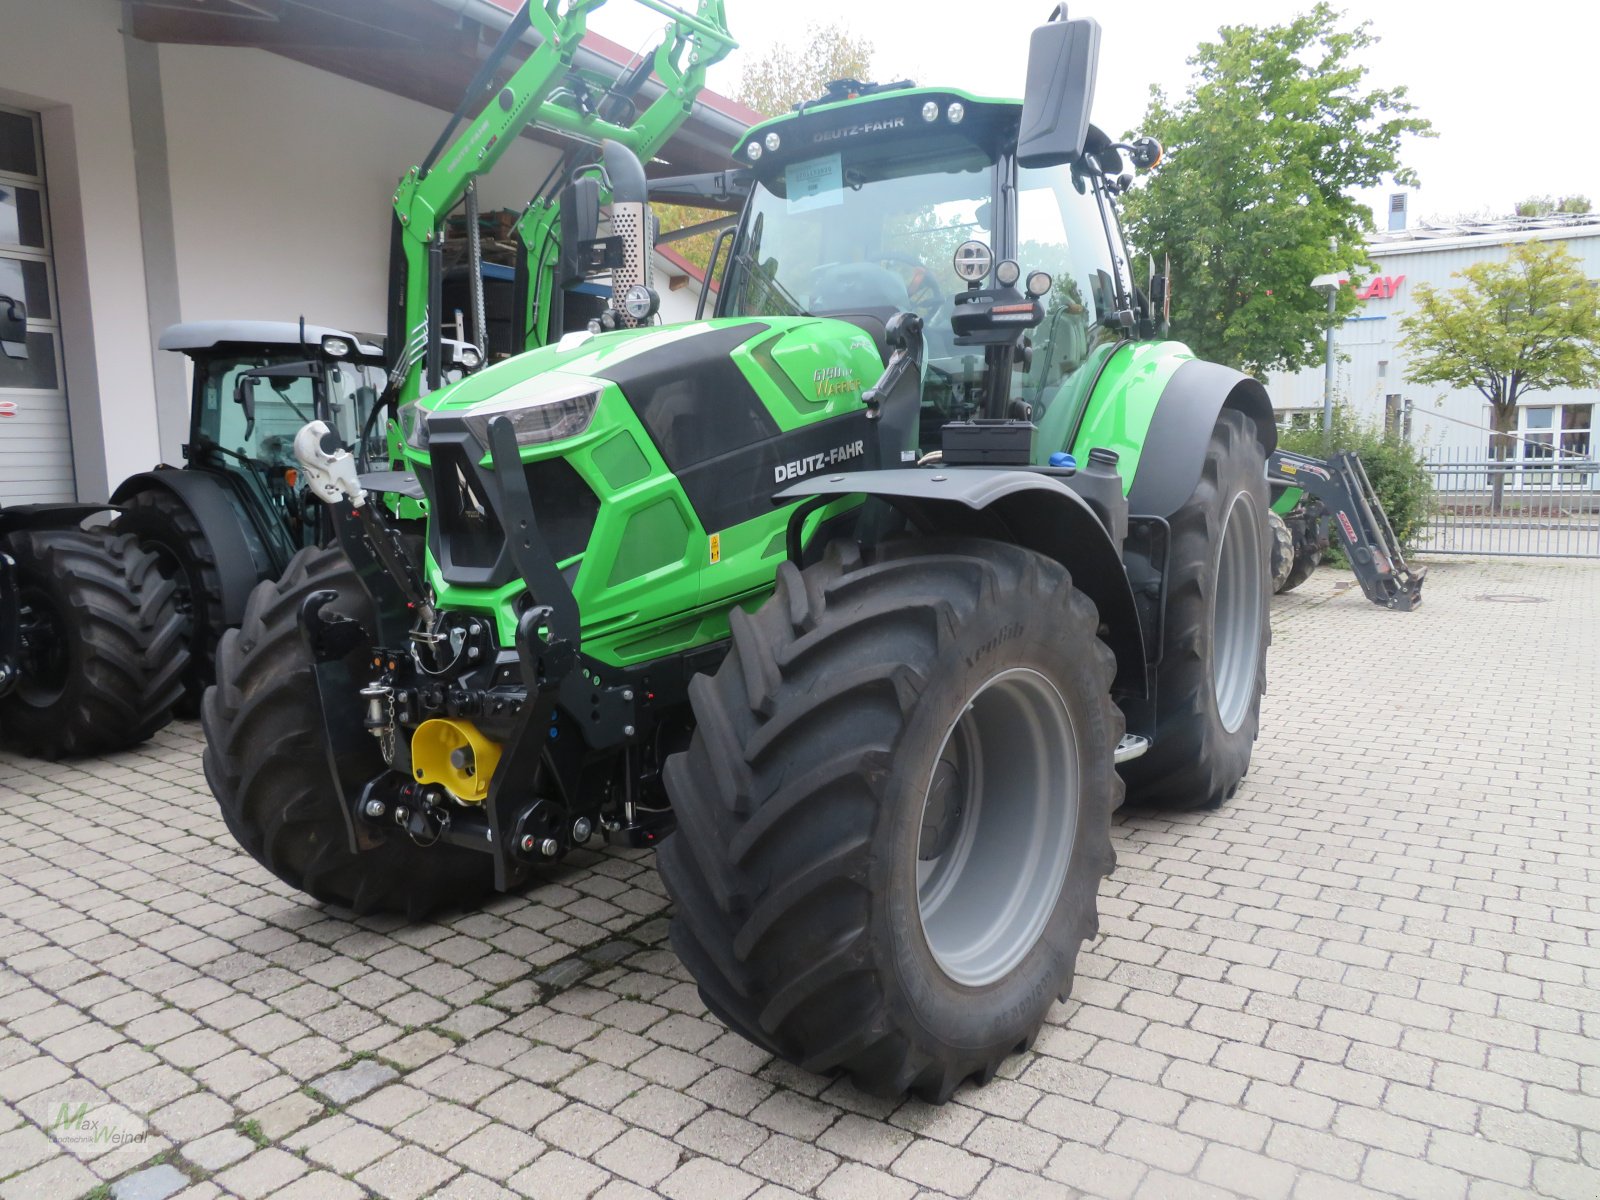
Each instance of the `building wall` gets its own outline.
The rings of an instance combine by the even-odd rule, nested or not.
[[[1398,395],[1411,402],[1413,444],[1460,455],[1488,451],[1487,402],[1476,390],[1406,383],[1407,356],[1399,347],[1402,320],[1415,309],[1416,285],[1424,282],[1442,290],[1461,285],[1452,275],[1475,262],[1505,257],[1509,244],[1485,235],[1464,245],[1405,247],[1373,246],[1369,251],[1377,266],[1375,277],[1405,277],[1391,298],[1376,297],[1362,302],[1356,314],[1335,330],[1335,400],[1347,402],[1367,419],[1383,421],[1386,395]],[[1277,372],[1268,377],[1268,390],[1277,409],[1321,409],[1325,379],[1321,365],[1292,374]],[[1562,240],[1590,277],[1600,277],[1600,226],[1543,233],[1543,241]],[[1600,393],[1560,389],[1524,397],[1524,405],[1600,403]]]
[[[179,289],[184,320],[242,318],[295,319],[382,333],[392,198],[397,178],[424,155],[448,117],[440,111],[259,50],[163,44],[160,55],[177,243]],[[483,182],[480,202],[485,210],[523,206],[555,160],[556,151],[522,138]]]
[[[78,495],[87,499],[104,499],[110,482],[156,459],[158,452],[140,224],[120,7],[100,0],[53,0],[49,3],[7,4],[0,41],[0,101],[41,113],[61,318],[70,432]]]

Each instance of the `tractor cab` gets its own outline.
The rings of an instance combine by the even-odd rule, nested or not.
[[[356,447],[385,382],[381,339],[321,326],[271,321],[208,321],[177,324],[162,332],[158,347],[183,353],[192,361],[191,426],[185,453],[189,469],[228,477],[248,505],[276,515],[268,541],[286,540],[292,549],[315,540],[300,498],[292,446],[294,434],[309,420],[324,419],[346,446]]]
[[[1084,148],[1070,158],[1044,155],[1042,165],[1021,165],[1018,150],[1025,105],[953,89],[838,82],[819,100],[751,129],[736,152],[754,181],[732,247],[716,311],[718,317],[805,315],[843,320],[869,331],[887,363],[888,325],[897,312],[913,312],[922,320],[922,449],[938,449],[941,425],[974,417],[1044,419],[1059,405],[1053,424],[1067,430],[1087,397],[1085,365],[1140,330],[1136,314],[1147,307],[1131,285],[1125,248],[1109,195],[1126,184],[1121,152],[1099,129],[1085,125]],[[981,306],[1007,300],[1038,307],[1002,337],[976,336],[970,318]]]

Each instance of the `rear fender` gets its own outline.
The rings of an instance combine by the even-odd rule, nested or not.
[[[1186,502],[1198,484],[1212,432],[1223,408],[1236,409],[1253,418],[1265,456],[1276,448],[1276,428],[1272,404],[1263,385],[1256,379],[1219,364],[1193,359],[1184,362],[1167,380],[1150,422],[1128,497],[1130,515],[1169,517]]]
[[[166,469],[139,473],[123,481],[112,497],[113,504],[121,504],[137,494],[159,488],[180,500],[197,522],[212,551],[219,572],[224,620],[230,626],[241,623],[247,597],[258,581],[276,577],[284,564],[278,563],[252,523],[241,502],[224,481],[207,473],[191,470]]]
[[[825,501],[853,495],[875,496],[895,508],[920,534],[983,537],[1023,546],[1056,560],[1071,572],[1074,584],[1097,605],[1104,638],[1116,656],[1117,668],[1114,690],[1120,695],[1143,697],[1146,693],[1146,659],[1138,612],[1118,548],[1089,505],[1062,482],[1041,473],[1000,468],[953,468],[941,471],[898,469],[856,472],[837,476],[819,476],[790,486],[774,498],[780,505],[800,500]]]

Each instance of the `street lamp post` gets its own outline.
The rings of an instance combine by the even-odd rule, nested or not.
[[[1333,414],[1334,382],[1334,322],[1338,292],[1347,277],[1339,273],[1330,273],[1316,276],[1311,283],[1312,287],[1326,292],[1328,300],[1328,322],[1325,341],[1325,375],[1323,405],[1323,431],[1326,438],[1331,437]]]

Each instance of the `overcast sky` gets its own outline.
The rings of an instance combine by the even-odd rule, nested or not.
[[[1590,0],[1557,4],[1353,0],[1343,6],[1351,21],[1369,19],[1380,41],[1365,56],[1373,86],[1407,85],[1421,115],[1433,121],[1438,138],[1408,142],[1401,160],[1421,175],[1422,187],[1411,203],[1413,219],[1489,211],[1499,216],[1528,194],[1581,192],[1600,202],[1600,159],[1592,150],[1600,18]],[[873,44],[876,79],[911,78],[923,84],[964,85],[979,93],[1019,96],[1023,85],[1029,31],[1049,14],[1051,0],[819,0],[726,0],[729,25],[742,48],[712,71],[710,87],[730,94],[737,89],[741,61],[781,42],[798,41],[805,22],[837,22]],[[1071,15],[1096,17],[1104,29],[1094,114],[1096,123],[1113,132],[1138,125],[1152,82],[1178,95],[1190,77],[1186,59],[1219,25],[1280,23],[1311,6],[1277,0],[1154,0],[1112,2],[1071,4]],[[636,48],[660,22],[638,5],[612,3],[590,20],[594,29]],[[1382,190],[1366,198],[1381,204]]]

